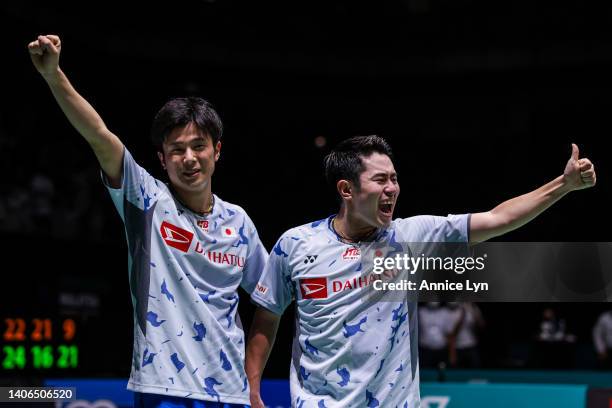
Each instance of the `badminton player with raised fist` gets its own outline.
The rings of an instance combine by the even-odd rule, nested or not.
[[[110,131],[96,111],[73,87],[59,65],[62,43],[57,35],[42,35],[28,45],[33,64],[46,82],[66,117],[92,148],[101,167],[103,181],[124,224],[128,243],[128,267],[133,306],[134,334],[132,367],[128,388],[135,391],[135,407],[243,407],[249,404],[249,389],[244,367],[244,334],[237,311],[239,284],[248,292],[253,291],[268,256],[251,220],[241,207],[224,201],[212,193],[212,177],[221,152],[222,123],[217,113],[206,100],[194,97],[172,99],[163,106],[154,118],[151,135],[161,165],[168,175],[168,183],[156,179],[137,163],[118,137]]]

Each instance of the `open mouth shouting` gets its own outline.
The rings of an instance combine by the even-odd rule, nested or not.
[[[379,201],[378,209],[381,216],[381,218],[388,219],[390,220],[392,216],[393,212],[393,204],[394,204],[392,200],[384,200],[380,202]]]

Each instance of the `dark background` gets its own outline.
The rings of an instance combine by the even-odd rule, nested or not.
[[[336,212],[335,195],[325,187],[321,161],[331,146],[350,135],[378,134],[388,139],[394,149],[402,192],[396,216],[486,211],[504,200],[535,188],[561,174],[575,142],[597,166],[598,184],[594,189],[572,193],[529,225],[504,237],[504,241],[610,241],[610,69],[612,65],[612,9],[599,3],[565,2],[552,4],[530,1],[496,2],[469,0],[410,0],[387,2],[293,2],[286,4],[210,1],[119,4],[100,3],[28,5],[12,2],[0,4],[2,96],[0,100],[0,220],[3,292],[0,307],[4,316],[75,316],[80,319],[81,375],[128,376],[131,358],[131,311],[127,275],[127,255],[123,227],[99,178],[95,156],[58,109],[47,87],[32,66],[25,46],[39,34],[56,33],[62,37],[61,66],[80,93],[90,101],[139,162],[159,178],[163,176],[148,137],[153,116],[169,97],[199,95],[212,101],[224,121],[223,153],[214,177],[213,191],[225,200],[242,205],[253,219],[267,248],[287,229]],[[543,304],[482,304],[488,324],[482,343],[487,368],[529,367]],[[564,368],[594,368],[590,328],[607,304],[555,304],[579,340],[574,354],[563,357]],[[286,312],[266,375],[287,377],[292,333],[292,310]],[[244,295],[239,309],[247,330],[253,309]],[[321,135],[328,144],[318,148],[313,141]]]

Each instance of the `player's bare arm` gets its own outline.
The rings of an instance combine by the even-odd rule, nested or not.
[[[95,110],[74,88],[59,66],[59,61],[61,49],[61,39],[55,35],[42,35],[27,45],[34,66],[48,84],[58,104],[70,122],[86,140],[92,148],[99,162],[102,169],[108,177],[111,186],[119,188],[122,173],[123,145],[119,138],[108,129],[102,119]]]
[[[252,408],[263,408],[264,404],[261,398],[260,391],[260,385],[263,372],[275,339],[280,320],[280,316],[273,313],[259,306],[255,312],[247,344],[246,353],[245,369],[249,383],[250,389],[250,399]]]
[[[572,154],[568,161],[563,174],[548,183],[533,191],[506,201],[489,211],[472,214],[470,222],[470,243],[482,242],[521,227],[536,217],[568,193],[572,191],[593,187],[596,183],[596,175],[594,166],[588,158],[579,158],[579,148],[572,143]]]

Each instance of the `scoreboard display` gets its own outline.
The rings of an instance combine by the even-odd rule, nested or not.
[[[12,316],[3,318],[2,337],[2,371],[13,371],[30,370],[28,369],[43,370],[60,369],[58,370],[75,369],[79,367],[79,349],[77,337],[77,323],[73,318],[55,319],[47,317],[33,318],[27,318],[23,316]]]
[[[0,321],[2,333],[0,340],[0,385],[18,384],[24,382],[30,385],[43,378],[120,377],[128,377],[131,365],[132,340],[131,329],[131,308],[128,302],[120,304],[125,308],[120,314],[113,306],[96,317],[73,315],[69,316],[49,311],[47,315],[39,314],[35,317],[25,314],[5,313]]]
[[[92,244],[86,241],[80,242],[45,239],[44,244],[36,247],[36,256],[31,256],[32,238],[23,236],[4,240],[0,239],[5,254],[18,261],[21,269],[6,270],[3,283],[8,290],[4,289],[0,309],[0,385],[19,384],[32,385],[43,378],[114,377],[128,377],[131,366],[133,315],[129,289],[125,247],[117,245]]]

